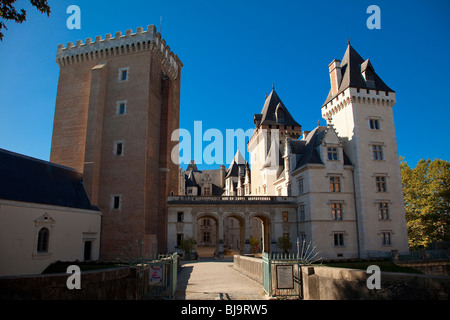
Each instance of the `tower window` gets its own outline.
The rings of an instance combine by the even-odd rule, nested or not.
[[[387,187],[386,176],[377,176],[375,177],[376,183],[376,191],[379,192],[387,192]]]
[[[280,123],[284,123],[284,112],[282,108],[278,108],[276,112],[277,122]]]
[[[332,219],[335,220],[342,220],[342,203],[332,203],[331,206]]]
[[[338,160],[338,152],[336,147],[330,147],[332,148],[327,148],[328,160]]]
[[[379,119],[369,119],[369,128],[373,130],[379,130],[380,128],[380,124]]]
[[[111,209],[121,209],[121,200],[122,196],[120,195],[111,195]]]
[[[382,232],[381,235],[382,245],[385,246],[390,246],[392,244],[391,241],[391,232]]]
[[[389,204],[388,202],[380,202],[379,204],[378,202],[379,219],[382,220],[386,220],[390,219]]]
[[[382,145],[372,145],[372,150],[373,160],[384,160],[383,147]]]
[[[126,114],[127,105],[127,101],[118,101],[116,104],[116,115],[122,115]]]
[[[335,233],[334,236],[334,246],[344,246],[344,233]]]
[[[336,176],[332,176],[328,179],[330,179],[330,191],[333,192],[340,192],[341,190],[341,182],[340,177]]]
[[[122,141],[115,141],[114,144],[114,155],[122,155],[123,157],[124,151],[124,142]]]
[[[119,68],[118,82],[121,82],[128,81],[129,72],[129,68],[121,68],[120,70]]]

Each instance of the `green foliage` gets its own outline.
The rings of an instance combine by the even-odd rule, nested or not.
[[[285,236],[278,238],[277,246],[285,253],[291,252],[290,251],[293,245],[289,237]]]
[[[449,216],[450,212],[450,162],[441,160],[420,160],[414,169],[409,167],[402,157],[400,164],[403,188],[408,235],[410,248],[414,249],[421,245],[426,246],[435,241],[450,241],[449,224],[450,220]]]
[[[194,247],[195,243],[195,241],[191,236],[190,238],[189,236],[182,240],[181,240],[179,248],[186,252],[185,253],[189,255]]]
[[[17,0],[0,0],[0,16],[2,20],[12,20],[17,23],[23,23],[26,19],[26,10],[22,9],[21,8],[19,13],[13,5]],[[48,17],[51,11],[49,6],[47,0],[30,0],[32,6],[42,13],[46,13]],[[7,30],[5,23],[2,21],[0,21],[0,41],[2,41],[4,36],[1,30],[4,29],[3,28]]]
[[[255,238],[251,236],[250,237],[250,247],[251,253],[256,253],[258,250],[259,241]]]

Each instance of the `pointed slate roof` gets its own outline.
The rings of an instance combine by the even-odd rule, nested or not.
[[[82,174],[73,169],[49,162],[29,157],[2,149],[0,149],[0,199],[66,207],[98,211],[100,210],[91,204],[83,184]]]
[[[234,158],[227,171],[226,179],[227,178],[231,176],[235,176],[235,177],[239,176],[239,167],[243,165],[245,170],[245,161],[242,155],[238,149],[237,151]]]
[[[254,120],[257,127],[262,124],[271,125],[279,125],[296,126],[300,126],[294,119],[285,106],[275,91],[274,88],[266,99],[261,114],[255,114]],[[281,122],[276,118],[276,113],[279,108],[282,108],[283,112],[283,121]]]
[[[368,59],[364,60],[350,44],[348,43],[347,49],[341,62],[341,81],[337,94],[332,96],[332,90],[330,89],[329,93],[323,105],[327,104],[332,98],[349,87],[355,88],[376,90],[394,92],[391,88],[387,86],[379,76],[375,72],[371,63]],[[366,79],[363,77],[366,71]],[[365,80],[369,77],[369,81]]]

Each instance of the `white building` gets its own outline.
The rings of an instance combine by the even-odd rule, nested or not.
[[[241,223],[241,239],[249,244],[249,217],[255,216],[261,219],[263,225],[264,251],[279,251],[276,245],[278,238],[284,235],[290,237],[295,252],[296,239],[310,241],[325,259],[388,256],[393,251],[408,252],[408,246],[399,161],[392,108],[396,103],[395,92],[387,86],[375,72],[371,62],[362,58],[349,43],[342,61],[334,60],[329,66],[331,90],[322,108],[322,116],[328,123],[324,126],[319,125],[310,131],[302,130],[302,126],[294,119],[273,88],[266,100],[261,113],[254,116],[255,130],[248,143],[251,168],[237,155],[227,172],[223,166],[217,171],[222,180],[216,183],[216,194],[199,191],[204,189],[193,183],[195,175],[185,174],[180,180],[188,191],[180,193],[179,197],[169,197],[168,216],[169,250],[176,248],[175,237],[179,239],[194,231],[197,219],[206,216],[213,216],[217,224],[217,252],[221,252],[224,236],[223,217],[230,216],[237,217]],[[183,221],[176,220],[176,213],[185,212]],[[250,253],[248,244],[244,249],[244,253]]]
[[[58,261],[79,261],[98,260],[99,256],[101,225],[101,212],[95,207],[91,205],[82,183],[81,174],[72,169],[40,160],[28,157],[0,149],[0,276],[34,274],[40,274],[52,263]]]

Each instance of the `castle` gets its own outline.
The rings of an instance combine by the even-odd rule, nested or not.
[[[240,253],[250,253],[249,241],[251,220],[257,218],[262,222],[261,241],[263,251],[280,251],[276,242],[283,236],[290,238],[294,252],[297,239],[312,243],[325,259],[391,256],[392,251],[407,252],[408,246],[399,161],[392,108],[396,102],[395,92],[387,86],[377,74],[370,60],[364,60],[349,43],[342,60],[334,60],[329,64],[330,90],[321,108],[326,125],[318,125],[310,131],[303,130],[301,125],[294,119],[274,89],[266,99],[261,112],[254,116],[255,129],[247,145],[250,156],[251,169],[241,158],[239,151],[229,169],[210,170],[202,176],[192,164],[180,175],[180,197],[169,196],[169,250],[175,250],[184,235],[197,235],[198,222],[205,217],[211,217],[217,225],[217,255],[222,254],[225,246],[227,220],[231,218],[238,221],[240,228]]]
[[[370,60],[364,60],[349,43],[342,60],[333,60],[329,67],[331,89],[321,108],[322,116],[327,123],[306,131],[292,116],[274,89],[267,97],[261,112],[254,115],[255,128],[247,146],[251,158],[246,163],[238,151],[228,170],[223,166],[216,170],[199,171],[193,162],[183,171],[170,158],[177,141],[171,141],[171,135],[179,126],[181,61],[171,50],[152,25],[145,32],[143,28],[97,39],[58,47],[57,60],[60,70],[50,162],[74,168],[83,174],[84,185],[91,203],[102,210],[101,259],[113,259],[129,241],[142,240],[145,253],[176,251],[184,238],[193,237],[199,245],[205,242],[214,247],[216,256],[222,256],[227,247],[238,248],[241,253],[251,253],[250,238],[258,238],[262,252],[279,251],[277,244],[279,237],[289,237],[293,243],[298,239],[312,242],[325,258],[345,258],[381,256],[389,255],[394,250],[405,253],[408,249],[400,172],[392,107],[396,104],[395,92],[387,86],[375,72]]]

